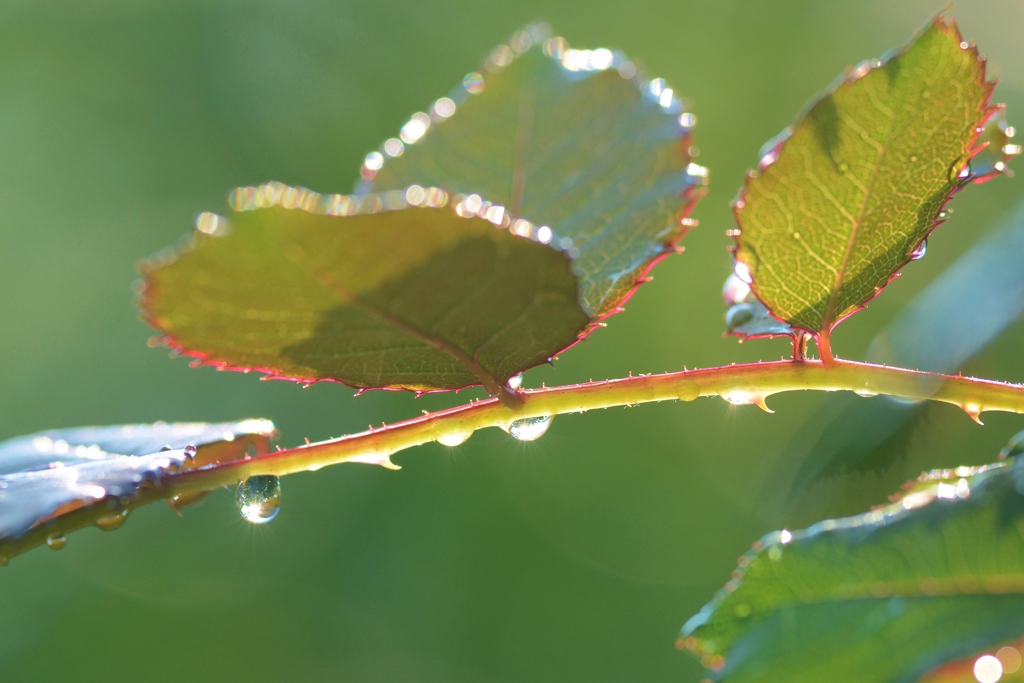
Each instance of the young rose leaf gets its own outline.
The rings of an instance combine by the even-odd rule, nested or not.
[[[697,654],[716,680],[733,683],[761,681],[879,683],[914,680],[942,663],[977,653],[1024,634],[1024,551],[1024,460],[980,468],[964,468],[928,473],[910,484],[894,504],[856,517],[821,522],[804,531],[772,532],[753,545],[724,589],[685,625],[678,644]]]
[[[898,367],[911,367],[930,372],[955,373],[986,347],[1005,329],[1024,315],[1024,271],[1020,267],[1020,255],[1024,253],[1024,203],[1020,203],[1008,219],[981,239],[899,311],[869,345],[868,362]],[[883,472],[890,468],[897,454],[907,453],[915,431],[921,427],[930,403],[899,404],[883,397],[866,401],[843,393],[828,397],[783,449],[791,455],[765,483],[766,489],[781,491],[788,488],[794,499],[814,482],[855,472]],[[801,462],[795,474],[790,468],[792,462]]]
[[[707,170],[691,162],[691,133],[696,121],[662,79],[644,80],[626,56],[606,49],[572,50],[563,38],[548,38],[545,27],[531,26],[491,52],[480,73],[470,73],[452,93],[436,101],[426,113],[416,113],[395,137],[367,156],[362,169],[366,189],[393,190],[413,185],[435,186],[469,197],[461,203],[464,211],[484,215],[491,210],[514,219],[525,215],[532,223],[517,221],[510,227],[519,234],[536,235],[573,255],[573,269],[580,279],[580,301],[589,315],[600,318],[615,312],[640,284],[653,264],[671,251],[693,223],[687,216],[706,185]],[[494,202],[481,207],[479,196]]]
[[[0,442],[0,565],[16,554],[45,542],[55,548],[63,547],[68,533],[93,523],[103,529],[117,528],[134,507],[157,498],[151,495],[160,485],[162,476],[181,470],[236,460],[247,455],[250,449],[255,453],[266,453],[275,427],[267,420],[249,420],[233,423],[188,423],[94,427],[47,431]],[[175,509],[196,501],[206,493],[170,501]]]
[[[143,305],[147,321],[164,332],[166,343],[205,364],[258,371],[302,381],[336,380],[357,388],[397,388],[418,391],[449,390],[482,384],[492,395],[512,396],[505,387],[511,377],[572,345],[589,330],[591,319],[578,303],[578,283],[566,255],[538,242],[519,237],[479,217],[461,217],[450,207],[413,206],[357,215],[336,215],[283,208],[298,205],[350,212],[351,206],[329,197],[296,203],[288,199],[295,190],[272,184],[235,192],[235,205],[266,207],[230,214],[227,234],[196,232],[189,247],[172,258],[144,267],[146,282]],[[444,192],[416,187],[404,193],[362,198],[363,209],[375,202],[373,209],[403,206],[406,198],[443,204]],[[225,219],[211,218],[207,223],[220,226]]]
[[[759,171],[749,173],[746,185],[735,205],[739,226],[734,257],[751,273],[753,291],[777,319],[817,336],[823,360],[832,360],[829,335],[838,322],[863,307],[910,261],[923,255],[924,238],[944,219],[943,208],[955,192],[971,180],[991,177],[988,169],[975,179],[969,162],[980,149],[977,131],[997,109],[988,105],[993,83],[985,81],[985,66],[974,47],[963,41],[953,21],[941,15],[901,50],[883,60],[863,63],[846,74],[762,155]]]

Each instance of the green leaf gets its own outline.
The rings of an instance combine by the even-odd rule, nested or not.
[[[941,15],[901,50],[885,59],[865,62],[846,74],[806,111],[794,127],[767,146],[758,171],[751,172],[735,207],[741,229],[736,237],[735,259],[750,272],[754,291],[775,317],[818,337],[823,358],[830,359],[829,333],[838,322],[865,306],[908,262],[920,255],[922,242],[945,216],[941,213],[953,194],[973,178],[968,161],[979,151],[977,129],[996,111],[987,104],[994,84],[985,81],[985,67],[975,48],[964,42],[953,21]]]
[[[857,517],[824,521],[804,531],[768,533],[744,556],[728,585],[684,627],[679,644],[698,654],[719,680],[734,683],[759,681],[881,683],[911,681],[944,662],[974,654],[1024,633],[1024,460],[982,468],[960,468],[923,474],[894,504]]]
[[[360,210],[383,211],[353,215],[329,215],[356,211],[350,197],[321,196],[272,183],[260,188],[243,188],[234,194],[235,206],[264,207],[223,217],[203,216],[190,246],[179,254],[145,267],[146,287],[143,305],[148,321],[165,333],[164,342],[205,364],[236,369],[255,369],[278,377],[309,381],[336,380],[357,388],[398,388],[419,391],[448,390],[482,384],[491,394],[502,394],[509,378],[572,345],[591,328],[591,320],[578,304],[578,284],[566,255],[538,242],[519,237],[479,217],[460,218],[446,203],[445,193],[432,188],[362,198]],[[406,195],[424,207],[407,206]],[[284,208],[303,206],[323,213]]]
[[[623,54],[605,49],[574,50],[561,38],[547,38],[545,27],[531,26],[494,50],[479,73],[470,74],[450,95],[435,102],[426,113],[416,113],[400,134],[369,155],[361,173],[375,191],[403,189],[411,185],[434,186],[467,196],[479,195],[501,207],[506,216],[533,221],[513,228],[531,234],[544,225],[553,231],[552,244],[574,255],[573,269],[580,279],[580,301],[590,316],[600,318],[615,312],[643,281],[650,268],[673,248],[695,222],[686,218],[708,181],[706,169],[691,163],[691,132],[696,121],[662,79],[645,80]]]
[[[107,530],[121,525],[131,508],[150,500],[142,500],[143,492],[155,490],[163,476],[182,470],[237,460],[249,452],[268,453],[275,426],[267,420],[247,420],[233,423],[187,423],[93,427],[46,431],[0,442],[0,564],[5,564],[10,557],[45,542],[58,550],[66,541],[66,534],[93,523]],[[176,510],[205,496],[207,492],[169,500]]]

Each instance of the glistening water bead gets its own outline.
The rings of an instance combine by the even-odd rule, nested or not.
[[[532,441],[541,437],[548,429],[552,420],[552,416],[542,416],[518,419],[511,422],[508,429],[509,434],[519,441]]]
[[[261,524],[271,521],[278,513],[280,508],[281,492],[280,480],[277,476],[267,475],[257,475],[249,478],[239,483],[236,492],[236,504],[243,518],[253,524]]]

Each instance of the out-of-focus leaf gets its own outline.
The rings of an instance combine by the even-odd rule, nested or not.
[[[1019,640],[990,648],[986,651],[975,653],[968,657],[946,663],[919,679],[917,683],[977,683],[981,681],[999,681],[999,683],[1021,683],[1024,679],[1024,670],[1021,666],[1022,662],[1021,652],[1024,648],[1024,641]]]
[[[561,38],[548,38],[546,27],[532,25],[492,52],[479,73],[470,73],[453,92],[433,103],[426,113],[416,113],[397,136],[369,155],[361,173],[375,191],[400,189],[415,184],[488,199],[514,219],[522,217],[532,222],[513,225],[513,229],[529,235],[548,227],[551,244],[574,254],[573,268],[581,280],[580,301],[589,315],[600,318],[612,313],[633,293],[656,261],[670,252],[694,222],[686,218],[707,180],[707,171],[691,162],[691,134],[696,118],[685,110],[673,90],[661,79],[646,80],[623,54],[605,49],[574,50]],[[485,212],[476,199],[470,208],[477,213]]]
[[[910,261],[920,256],[924,239],[944,217],[941,212],[953,194],[972,179],[969,162],[976,151],[977,129],[996,111],[988,103],[993,84],[985,80],[984,64],[974,47],[963,41],[953,21],[941,15],[901,50],[882,60],[866,61],[849,72],[812,105],[799,121],[769,146],[736,203],[736,216],[741,228],[736,240],[735,258],[750,272],[754,292],[775,316],[816,336],[824,354],[829,353],[828,334],[839,321],[863,307]]]
[[[984,237],[901,310],[877,336],[869,348],[869,361],[942,373],[953,373],[1024,313],[1024,270],[1019,266],[1024,259],[1024,205],[1020,205],[1008,220]],[[852,472],[882,471],[890,466],[895,453],[902,453],[928,404],[906,405],[882,397],[866,400],[840,395],[830,396],[785,449],[803,459],[790,487],[779,486],[778,481],[791,478],[789,471],[770,476],[770,489],[779,490],[787,488],[794,494],[805,489],[808,482]]]
[[[107,530],[121,525],[131,508],[140,503],[141,492],[160,487],[160,477],[180,470],[236,460],[251,452],[259,454],[268,452],[274,426],[268,420],[251,420],[232,423],[187,423],[93,427],[48,431],[0,442],[0,564],[10,557],[45,541],[57,549],[66,543],[66,534],[91,523]],[[185,500],[171,500],[177,508],[195,501],[199,495]]]
[[[481,384],[492,394],[500,393],[509,378],[573,344],[590,329],[591,320],[578,304],[578,284],[567,256],[537,241],[523,238],[478,217],[460,217],[447,203],[446,193],[433,188],[361,198],[325,196],[272,184],[235,191],[234,204],[242,208],[261,207],[206,221],[219,227],[226,219],[229,230],[200,226],[187,250],[144,267],[146,286],[143,305],[148,321],[163,332],[165,343],[197,359],[196,363],[265,372],[274,376],[308,381],[337,380],[357,388],[398,388],[419,391],[446,390]],[[354,212],[353,202],[361,202],[360,210],[381,212],[337,215]]]
[[[944,662],[978,653],[1024,633],[1024,461],[1006,464],[926,473],[891,505],[860,516],[821,522],[806,530],[772,532],[742,557],[730,583],[698,614],[685,625],[678,644],[698,654],[717,680],[737,683],[758,681],[879,683],[910,682]]]

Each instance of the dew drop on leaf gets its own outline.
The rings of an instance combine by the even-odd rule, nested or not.
[[[276,476],[270,475],[257,475],[249,478],[239,483],[236,493],[236,504],[243,518],[250,523],[257,524],[267,523],[277,515],[280,509],[281,491],[280,479]]]
[[[55,550],[59,550],[65,547],[67,542],[66,536],[63,533],[57,532],[47,536],[46,542],[49,548]]]
[[[916,261],[922,259],[926,255],[927,249],[927,240],[922,240],[916,248],[911,252],[910,256],[911,260]]]
[[[751,321],[755,316],[754,308],[748,303],[741,303],[733,306],[729,309],[726,315],[726,322],[727,328],[731,331]]]
[[[728,277],[723,287],[722,294],[725,304],[730,307],[746,301],[751,292],[750,285],[745,282],[734,273]]]
[[[540,416],[536,417],[524,418],[512,421],[508,429],[509,434],[519,441],[532,441],[537,439],[546,433],[552,420],[552,416]]]

